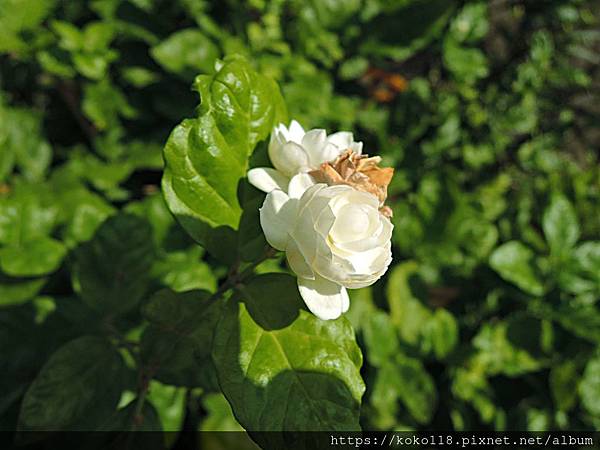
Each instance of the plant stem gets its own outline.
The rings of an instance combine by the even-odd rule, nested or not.
[[[253,274],[256,267],[266,260],[272,257],[276,254],[276,249],[268,248],[261,257],[243,270],[244,271],[239,272],[239,268],[240,264],[239,261],[233,266],[224,282],[210,298],[210,300],[218,300],[225,292],[234,287],[239,283],[246,280],[248,278]]]

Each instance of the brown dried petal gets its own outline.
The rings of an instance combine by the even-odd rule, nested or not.
[[[310,174],[317,182],[326,183],[330,185],[339,184],[344,184],[349,185],[359,190],[373,194],[379,199],[381,213],[390,218],[392,213],[389,207],[383,206],[387,197],[387,188],[393,176],[394,168],[382,168],[377,165],[381,162],[380,156],[368,157],[368,155],[359,155],[348,149],[332,162],[322,163],[319,169],[311,171]]]

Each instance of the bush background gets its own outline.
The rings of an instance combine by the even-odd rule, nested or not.
[[[98,287],[95,295],[108,297],[113,308],[126,301],[142,304],[161,287],[214,290],[228,269],[193,243],[171,217],[161,197],[162,148],[173,126],[193,114],[199,98],[189,89],[196,74],[213,72],[216,59],[235,53],[246,55],[258,71],[278,81],[290,114],[306,127],[352,130],[368,153],[382,155],[385,164],[397,168],[388,201],[394,212],[394,262],[387,275],[372,288],[352,292],[350,317],[365,358],[362,372],[367,388],[362,404],[361,423],[364,429],[497,430],[597,429],[600,425],[600,311],[596,304],[600,295],[600,6],[594,1],[298,0],[203,1],[117,0],[74,1],[0,0],[0,338],[0,429],[16,430],[23,396],[51,354],[64,344],[83,335],[108,336],[126,356],[128,346],[136,346],[145,323],[138,309],[118,319],[94,316],[82,301],[82,279]],[[144,427],[170,429],[239,429],[227,403],[205,371],[190,383],[174,361],[170,375],[151,381]],[[76,397],[132,399],[138,382],[133,371],[122,372],[102,372],[115,382],[82,379],[76,391],[65,389],[63,408]],[[107,218],[120,221],[118,234],[98,239],[96,231]],[[105,418],[86,410],[87,428],[99,427]],[[281,264],[269,260],[258,271],[285,270]],[[101,345],[92,339],[84,347]]]

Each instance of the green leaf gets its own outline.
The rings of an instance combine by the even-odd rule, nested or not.
[[[414,420],[421,424],[425,424],[430,421],[437,406],[437,393],[433,379],[424,368],[421,362],[417,359],[407,357],[398,353],[396,356],[387,360],[378,371],[375,383],[372,401],[379,414],[378,420],[385,428],[391,425],[390,417],[385,418],[389,414],[395,415],[398,409],[396,401],[400,400]]]
[[[35,192],[29,192],[25,189],[17,191],[8,197],[4,198],[0,197],[0,244],[13,245],[19,245],[26,242],[31,242],[41,238],[45,238],[53,229],[56,223],[56,218],[57,212],[55,207],[47,207],[42,205]]]
[[[363,329],[365,344],[368,350],[368,359],[369,363],[377,367],[381,366],[389,359],[395,356],[399,349],[399,344],[396,329],[391,322],[388,315],[381,311],[375,311],[368,315],[367,323],[363,325]]]
[[[351,326],[344,317],[333,321],[322,321],[304,309],[294,277],[283,274],[259,275],[246,286],[241,287],[237,295],[229,301],[216,329],[213,346],[213,358],[222,390],[230,403],[238,421],[249,431],[317,430],[359,430],[358,413],[364,385],[359,373],[362,360],[360,350],[356,344]],[[267,445],[284,448],[279,434],[253,436],[263,446]]]
[[[458,399],[471,403],[478,413],[481,419],[484,423],[490,423],[493,418],[496,411],[494,392],[489,382],[482,372],[476,368],[470,368],[458,367],[453,375],[452,385],[451,387],[453,395]]]
[[[54,20],[51,23],[51,27],[54,31],[59,36],[60,40],[59,44],[62,49],[69,51],[75,51],[80,50],[83,46],[83,33],[74,25],[66,21]]]
[[[52,159],[52,150],[48,142],[42,137],[41,132],[42,127],[40,114],[34,110],[19,108],[12,108],[4,107],[0,98],[0,144],[6,156],[0,157],[0,179],[7,174],[14,164],[18,166],[21,172],[28,181],[36,182],[42,180]]]
[[[24,430],[53,430],[68,429],[82,419],[88,412],[93,411],[95,416],[103,414],[108,415],[116,408],[121,392],[120,380],[124,365],[118,352],[104,338],[85,336],[72,341],[63,346],[52,355],[26,393],[21,408],[19,427]]]
[[[394,267],[389,277],[386,289],[390,310],[391,319],[398,331],[401,339],[404,343],[416,348],[427,347],[429,346],[428,342],[424,339],[428,324],[431,319],[432,311],[423,304],[421,300],[413,295],[411,288],[411,282],[419,279],[418,274],[418,264],[414,261],[407,261]]]
[[[84,88],[84,95],[82,103],[82,108],[84,112],[91,120],[98,129],[103,130],[118,126],[119,124],[119,117],[132,118],[136,116],[137,112],[129,103],[127,99],[120,89],[114,85],[106,78],[98,82],[86,84]]]
[[[489,25],[487,17],[488,9],[486,2],[467,3],[453,20],[450,26],[449,33],[457,42],[467,42],[471,43],[476,42],[484,38],[488,31]]]
[[[140,66],[131,66],[122,68],[122,74],[124,79],[138,89],[143,88],[154,83],[158,81],[160,77],[158,74],[144,67]]]
[[[187,29],[178,31],[167,38],[151,49],[150,53],[155,60],[168,71],[184,76],[186,78],[191,78],[199,72],[208,73],[213,72],[215,63],[220,54],[216,45],[200,31],[196,29]]]
[[[446,39],[444,46],[443,56],[444,64],[457,78],[466,82],[473,82],[479,79],[487,76],[489,72],[487,59],[484,52],[477,48],[463,47],[452,39]]]
[[[432,317],[426,325],[427,329],[425,333],[431,343],[432,349],[437,359],[444,359],[455,348],[459,340],[459,328],[455,318],[451,313],[444,309],[440,308],[435,310]]]
[[[145,220],[133,215],[122,214],[110,218],[103,223],[92,240],[84,244],[76,251],[72,277],[74,287],[88,306],[103,314],[117,314],[126,312],[136,306],[146,292],[150,270],[154,261],[155,254],[150,225]]]
[[[285,108],[277,86],[273,81],[255,72],[246,61],[238,57],[225,59],[219,71],[212,76],[202,75],[197,77],[194,87],[202,96],[198,118],[184,120],[171,134],[164,149],[164,156],[166,165],[162,183],[163,192],[170,210],[193,238],[204,245],[213,253],[223,254],[223,244],[231,239],[231,231],[238,228],[242,210],[237,198],[238,184],[246,174],[249,157],[258,142],[266,138],[276,124],[284,120]]]
[[[66,254],[66,247],[59,241],[49,238],[41,238],[34,241],[29,241],[19,245],[10,245],[0,249],[0,267],[5,274],[16,277],[38,276],[47,274],[53,272],[59,268],[63,259]]]
[[[3,34],[2,40],[0,40],[0,53],[15,51],[23,51],[27,50],[27,44],[21,36],[21,33],[26,31],[35,30],[53,9],[56,2],[52,0],[3,0],[0,4],[0,28]]]
[[[207,412],[208,417],[201,423],[201,431],[243,431],[243,429],[236,420],[231,409],[231,407],[224,396],[220,392],[203,396],[202,401],[202,405]]]
[[[1,273],[0,274],[0,307],[5,306],[19,304],[31,300],[40,290],[46,282],[46,278],[28,279],[10,278]]]
[[[553,307],[543,302],[535,302],[529,305],[533,312],[540,317],[555,321],[562,327],[578,337],[586,340],[595,344],[600,344],[600,312],[596,306],[592,305],[576,305],[564,304],[557,307]]]
[[[574,405],[577,399],[577,387],[579,376],[576,365],[571,361],[565,361],[564,363],[552,367],[549,376],[549,381],[551,393],[555,404],[558,409],[564,411],[569,411]]]
[[[361,54],[379,57],[388,57],[398,61],[405,60],[429,44],[441,34],[456,6],[453,2],[449,2],[445,0],[414,0],[410,1],[404,1],[384,2],[390,4],[380,15],[370,22],[370,32],[366,35],[360,48]]]
[[[596,356],[588,361],[584,371],[583,376],[579,385],[579,393],[583,407],[591,414],[596,417],[600,416],[600,357]]]
[[[156,408],[162,424],[162,429],[167,432],[176,432],[181,430],[183,423],[186,407],[185,398],[186,400],[185,389],[166,385],[152,379],[149,389],[147,397]]]
[[[567,198],[558,194],[553,196],[550,204],[544,213],[542,223],[543,230],[553,255],[563,256],[569,253],[576,243],[580,234],[580,227],[578,219],[573,207]]]
[[[535,296],[541,296],[544,292],[544,287],[538,275],[534,260],[534,254],[532,250],[520,242],[516,241],[510,241],[500,246],[491,254],[489,262],[491,267],[504,279],[515,284],[524,291]]]
[[[216,290],[217,282],[216,278],[208,264],[200,260],[202,253],[202,248],[195,246],[188,251],[174,252],[169,253],[157,261],[153,269],[153,273],[168,287],[177,292],[181,292],[196,289],[202,289],[211,292]]]
[[[543,367],[542,361],[536,358],[532,349],[525,347],[525,343],[534,348],[530,341],[531,336],[527,336],[527,331],[534,334],[538,331],[531,320],[526,322],[513,321],[507,322],[499,322],[492,324],[484,324],[473,340],[473,346],[479,351],[475,356],[476,365],[483,368],[488,375],[504,374],[510,377],[515,377],[525,373],[538,371]]]
[[[192,387],[200,386],[210,390],[216,383],[213,365],[210,356],[214,329],[218,319],[221,304],[210,298],[210,294],[205,291],[191,291],[184,293],[176,293],[166,289],[156,293],[143,309],[143,315],[151,323],[144,332],[141,342],[141,353],[144,364],[155,372],[156,379],[167,384]]]
[[[148,400],[144,401],[142,408],[138,412],[138,399],[136,398],[128,404],[103,420],[100,426],[96,428],[97,433],[92,433],[93,441],[89,442],[90,448],[108,448],[162,450],[166,449],[165,444],[161,438],[162,427],[159,414],[153,404]]]
[[[596,281],[596,283],[600,284],[600,241],[596,241],[592,242],[586,242],[577,247],[574,253],[575,263],[580,269],[583,272],[591,279]]]

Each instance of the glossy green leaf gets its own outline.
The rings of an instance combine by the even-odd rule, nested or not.
[[[248,431],[312,430],[355,430],[359,429],[358,412],[364,385],[359,372],[362,360],[351,326],[343,317],[334,321],[322,321],[304,309],[293,277],[282,274],[267,274],[256,277],[247,286],[243,286],[234,298],[229,301],[216,329],[213,347],[213,358],[222,390],[230,403],[237,419]],[[262,445],[281,446],[285,436],[274,434],[266,436],[254,436]]]
[[[198,118],[184,120],[172,133],[164,149],[165,167],[162,183],[163,192],[169,208],[192,237],[216,253],[227,239],[211,242],[211,236],[222,236],[230,230],[237,230],[242,210],[237,198],[238,183],[246,174],[248,159],[258,141],[265,139],[276,124],[284,120],[284,105],[277,86],[274,82],[252,70],[247,61],[239,58],[226,58],[217,74],[211,76],[203,75],[196,78],[195,89],[200,93],[201,101]]]
[[[93,410],[109,415],[116,407],[120,394],[120,379],[124,365],[118,353],[104,338],[85,336],[67,343],[52,355],[28,390],[22,404],[20,418],[20,428],[24,430],[51,430],[68,429],[79,421],[87,413]],[[107,384],[105,380],[113,380]]]
[[[154,261],[155,255],[151,229],[146,221],[133,215],[122,214],[108,219],[100,226],[92,240],[84,244],[76,251],[73,272],[73,286],[88,306],[101,313],[113,315],[126,312],[136,306],[147,290],[150,270]]]
[[[210,355],[214,329],[218,320],[221,303],[210,298],[210,294],[205,291],[191,291],[179,294],[169,290],[161,290],[143,308],[144,317],[152,324],[144,331],[141,342],[141,353],[144,364],[152,369],[157,379],[165,383],[191,387],[200,386],[210,390],[215,384],[215,375]]]
[[[547,209],[544,212],[542,224],[544,232],[552,253],[559,256],[567,254],[578,240],[580,232],[580,227],[579,222],[572,205],[567,198],[561,195],[555,195]]]
[[[544,290],[544,286],[540,280],[535,264],[533,251],[522,243],[517,241],[510,241],[500,246],[491,254],[489,262],[491,267],[503,278],[508,281],[513,283],[526,292],[530,294],[538,296],[543,294]]]

